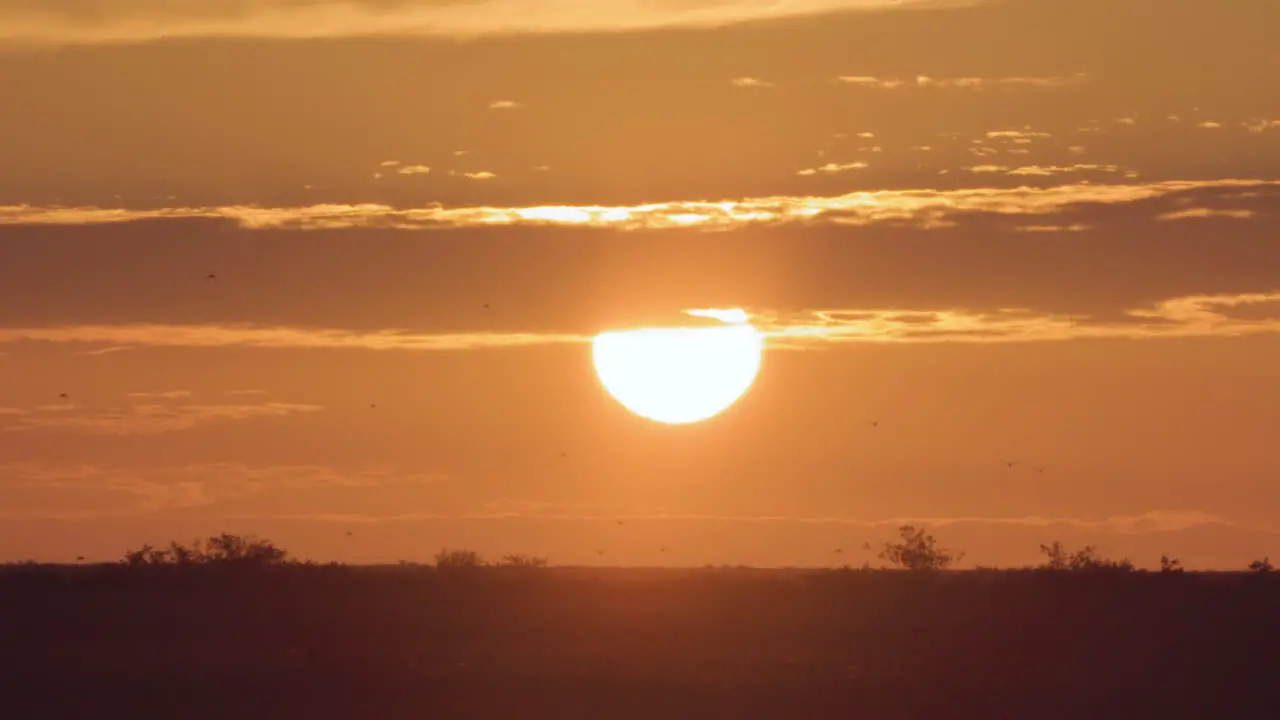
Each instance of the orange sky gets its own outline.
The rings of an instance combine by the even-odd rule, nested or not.
[[[1280,548],[1280,179],[1279,4],[1269,0],[1140,2],[1136,0],[876,1],[717,2],[365,0],[341,3],[283,0],[203,7],[173,0],[97,0],[54,12],[44,0],[0,3],[0,559],[116,559],[127,547],[225,530],[268,535],[300,556],[358,562],[426,560],[443,545],[546,555],[559,564],[859,564],[904,521],[924,523],[979,565],[1033,563],[1040,542],[1089,543],[1147,566],[1168,552],[1192,567],[1238,568]],[[637,419],[607,397],[592,373],[589,337],[603,330],[691,322],[685,309],[742,307],[771,336],[756,386],[720,418],[675,428]]]

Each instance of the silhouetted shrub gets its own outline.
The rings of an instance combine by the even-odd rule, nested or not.
[[[137,549],[127,551],[122,563],[130,567],[169,565],[183,566],[216,564],[221,565],[256,566],[284,564],[289,561],[287,551],[276,546],[269,540],[250,535],[237,535],[223,533],[204,540],[196,540],[187,545],[172,541],[168,548],[162,549],[146,544]]]
[[[1265,557],[1261,560],[1256,560],[1250,563],[1248,569],[1252,572],[1261,574],[1262,573],[1269,573],[1274,570],[1273,566],[1270,562],[1269,557]]]
[[[1040,570],[1081,572],[1098,571],[1129,572],[1135,570],[1132,563],[1129,559],[1114,560],[1101,557],[1094,546],[1089,545],[1071,554],[1060,542],[1056,541],[1049,545],[1041,545],[1040,550],[1047,557],[1047,561],[1036,567]]]
[[[907,525],[899,528],[900,542],[894,543],[885,543],[883,550],[879,554],[879,558],[905,569],[917,571],[942,570],[961,560],[964,556],[964,552],[956,553],[939,547],[935,538],[922,528]]]
[[[1160,559],[1160,573],[1182,573],[1184,569],[1179,559],[1175,558],[1171,558],[1163,554]]]
[[[548,559],[544,557],[539,557],[520,554],[511,554],[503,557],[497,564],[501,567],[528,569],[535,569],[546,568],[548,565]]]
[[[435,568],[442,570],[450,570],[471,569],[484,567],[486,564],[482,557],[475,551],[464,549],[451,549],[445,548],[435,555]]]

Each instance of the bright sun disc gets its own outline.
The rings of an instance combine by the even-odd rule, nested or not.
[[[701,328],[659,328],[604,332],[593,340],[593,360],[599,379],[607,391],[628,410],[644,418],[670,424],[692,423],[708,419],[726,410],[749,389],[761,366],[764,336],[748,323]]]

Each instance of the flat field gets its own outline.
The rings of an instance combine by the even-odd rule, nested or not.
[[[416,567],[281,567],[248,572],[221,568],[129,570],[118,566],[14,567],[0,571],[0,716],[36,720],[69,717],[120,719],[487,718],[620,720],[627,718],[1060,718],[1247,719],[1280,718],[1280,580],[1268,575],[978,571],[939,573],[722,569],[579,569],[439,571]]]

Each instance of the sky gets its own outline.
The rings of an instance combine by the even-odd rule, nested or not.
[[[0,560],[118,560],[127,548],[230,531],[268,537],[300,557],[347,562],[428,561],[442,546],[547,556],[555,564],[862,565],[900,524],[924,525],[970,565],[1030,565],[1053,540],[1153,567],[1165,552],[1192,568],[1239,568],[1280,548],[1280,88],[1279,4],[1269,0],[1001,0],[962,2],[860,0],[263,0],[200,4],[170,0],[0,1]],[[590,338],[608,330],[706,324],[688,309],[741,308],[768,339],[754,387],[723,415],[675,427],[637,418],[607,396],[592,368]]]

